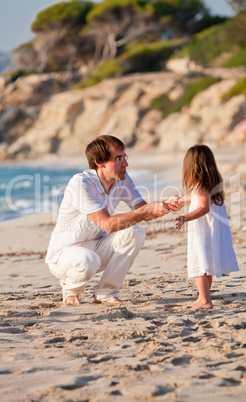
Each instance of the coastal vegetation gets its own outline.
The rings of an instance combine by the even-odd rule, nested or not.
[[[174,100],[170,99],[170,95],[169,95],[172,90],[168,94],[164,94],[159,97],[153,99],[151,103],[152,108],[159,110],[161,110],[163,114],[163,118],[167,117],[171,113],[179,112],[184,106],[188,106],[196,94],[197,95],[200,91],[205,90],[211,85],[219,81],[220,80],[212,77],[199,77],[201,78],[190,79],[185,82],[180,82],[180,84],[183,88],[183,95]]]
[[[32,40],[19,46],[16,52],[17,69],[7,72],[0,77],[1,103],[0,120],[0,160],[34,158],[51,153],[67,156],[82,152],[91,138],[107,133],[119,136],[127,146],[135,146],[141,149],[158,145],[162,149],[186,149],[189,144],[206,141],[225,143],[237,141],[233,130],[245,115],[246,79],[245,75],[246,53],[246,42],[245,35],[246,15],[245,0],[235,0],[236,14],[231,18],[210,15],[202,0],[104,0],[99,3],[83,0],[72,0],[58,3],[40,12],[31,26],[35,36]],[[242,135],[238,141],[246,140]]]
[[[106,0],[96,3],[85,0],[72,0],[60,2],[39,12],[32,24],[32,30],[35,35],[33,40],[23,44],[16,49],[16,63],[20,66],[20,70],[36,71],[37,73],[63,71],[81,71],[84,77],[81,86],[86,86],[100,81],[101,79],[117,75],[123,75],[134,72],[159,71],[164,70],[166,61],[174,55],[178,56],[188,52],[195,61],[200,61],[199,50],[200,44],[207,40],[208,32],[213,32],[225,26],[227,22],[234,21],[220,16],[212,16],[202,0]],[[212,49],[202,62],[202,64],[209,62],[215,58],[215,53]],[[231,63],[240,63],[241,54],[236,54],[233,60],[233,53]],[[221,45],[219,51],[223,52],[225,46]],[[240,52],[238,45],[234,52]]]
[[[230,67],[244,65],[246,64],[246,37],[244,33],[246,24],[246,12],[242,12],[233,18],[226,21],[222,24],[214,25],[194,35],[187,47],[183,48],[183,54],[189,54],[192,60],[203,66],[217,66]],[[225,63],[222,55],[227,55]],[[219,57],[223,61],[218,61]]]
[[[106,78],[112,78],[131,73],[138,73],[160,71],[163,67],[164,62],[167,61],[174,51],[181,48],[185,40],[174,39],[176,40],[156,42],[148,44],[131,44],[127,46],[125,52],[113,59],[100,62],[92,71],[89,76],[81,80],[82,81],[73,88],[78,89],[94,85]]]
[[[228,101],[231,97],[241,95],[245,95],[246,97],[246,76],[240,80],[228,91],[222,95],[222,101],[224,102]]]
[[[94,85],[107,78],[112,78],[117,76],[121,76],[122,70],[115,60],[108,60],[98,64],[97,66],[85,80],[83,80],[74,86],[73,89],[79,89]]]

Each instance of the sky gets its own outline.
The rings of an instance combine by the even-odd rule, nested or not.
[[[28,41],[32,39],[34,35],[31,31],[30,27],[36,16],[39,11],[61,1],[57,0],[0,0],[0,51],[8,51],[15,48],[20,44]],[[225,0],[203,0],[205,4],[209,7],[210,13],[215,15],[232,16],[232,11]],[[100,0],[95,0],[93,1],[97,2]]]

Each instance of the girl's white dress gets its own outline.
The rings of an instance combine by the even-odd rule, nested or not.
[[[211,203],[209,212],[200,218],[188,222],[188,276],[191,277],[201,276],[205,274],[211,275],[217,277],[221,277],[223,273],[238,271],[239,269],[235,253],[233,247],[231,234],[228,217],[225,205],[218,206],[213,203]],[[194,189],[191,194],[191,200],[189,212],[199,208],[199,201]]]

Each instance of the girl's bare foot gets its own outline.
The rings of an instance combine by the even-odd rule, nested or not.
[[[197,302],[193,304],[192,308],[195,309],[212,309],[213,307],[213,305],[211,301],[209,302],[204,302],[204,303],[198,300]]]
[[[188,307],[192,307],[199,302],[199,298],[197,298],[197,299],[193,301],[188,303],[187,306]]]

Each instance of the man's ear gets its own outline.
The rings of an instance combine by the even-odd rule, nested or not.
[[[106,167],[105,166],[104,162],[99,162],[95,161],[95,163],[99,169],[100,168]]]

